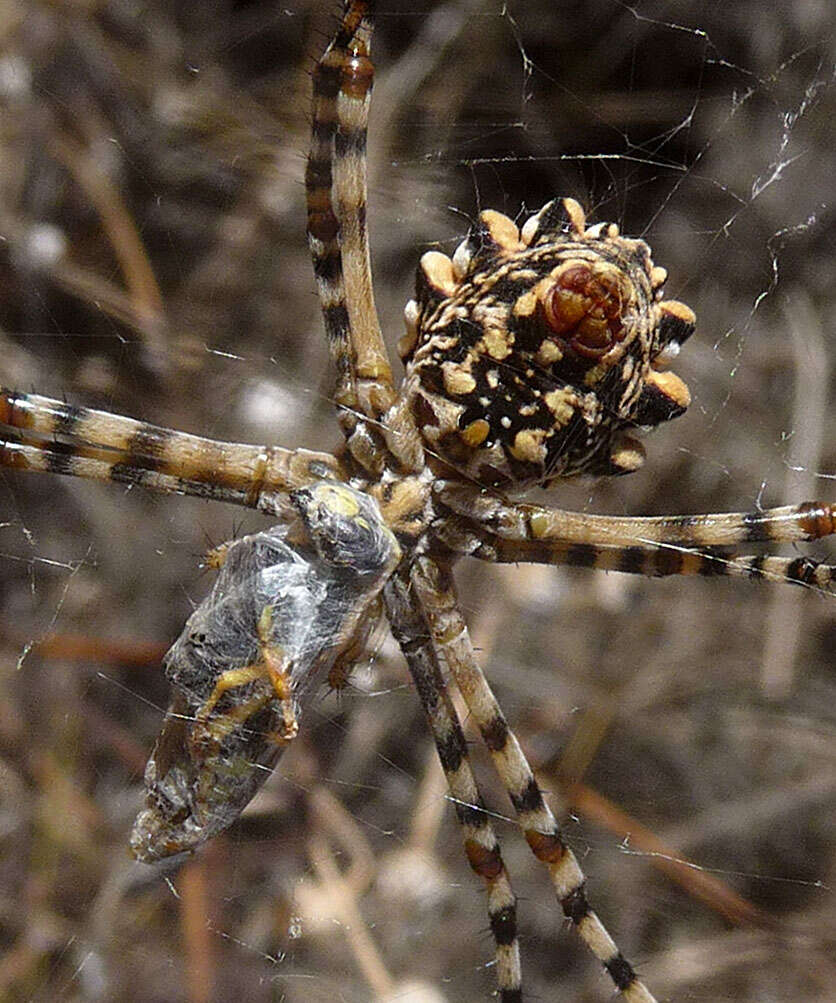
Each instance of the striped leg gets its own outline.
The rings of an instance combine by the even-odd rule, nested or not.
[[[547,868],[564,913],[572,922],[581,938],[606,969],[617,989],[629,1003],[655,1003],[654,999],[620,951],[587,901],[584,876],[574,855],[564,842],[560,828],[544,799],[530,767],[476,659],[465,623],[460,612],[451,573],[426,557],[413,564],[411,579],[418,601],[431,628],[435,648],[450,670],[491,754],[496,769],[508,793],[532,852]]]
[[[458,818],[463,830],[465,851],[471,867],[486,883],[490,924],[496,947],[496,977],[502,1003],[522,1003],[521,973],[516,923],[516,901],[495,834],[484,807],[468,757],[465,737],[445,684],[424,616],[417,607],[408,574],[399,570],[386,586],[385,599],[394,636],[402,648],[430,725]]]
[[[352,454],[367,471],[377,475],[382,471],[384,456],[362,416],[379,420],[394,401],[392,375],[377,316],[372,287],[366,221],[366,141],[368,113],[374,70],[367,51],[372,29],[373,2],[347,1],[344,16],[335,36],[314,70],[312,138],[306,173],[308,236],[330,350],[337,370],[335,400],[340,410],[340,422]]]
[[[0,424],[18,430],[23,441],[0,441],[0,465],[38,472],[59,473],[93,479],[141,486],[156,491],[192,495],[275,512],[279,496],[324,477],[340,479],[344,476],[336,459],[331,454],[264,446],[222,442],[156,426],[107,412],[74,406],[44,396],[0,390]]]
[[[827,590],[836,580],[836,568],[805,557],[737,554],[734,549],[742,544],[762,542],[782,543],[814,541],[836,533],[836,511],[828,503],[812,502],[751,512],[653,517],[623,517],[595,515],[524,504],[509,504],[498,496],[465,485],[442,481],[433,485],[437,504],[456,518],[445,519],[437,534],[450,549],[492,562],[560,564],[619,571],[657,577],[673,575],[725,576],[786,582]]]
[[[472,518],[498,536],[511,541],[597,545],[652,549],[666,545],[690,548],[731,547],[757,542],[787,543],[812,541],[836,533],[836,511],[829,503],[813,502],[743,513],[715,513],[695,515],[651,517],[623,517],[589,514],[525,504],[509,504],[500,497],[465,484],[440,481],[434,485],[434,495],[443,506],[456,514]]]
[[[630,546],[595,543],[573,543],[558,539],[536,540],[513,540],[493,533],[474,520],[460,517],[442,520],[432,528],[433,536],[450,551],[494,563],[523,563],[554,564],[625,572],[651,577],[682,576],[731,577],[795,584],[832,594],[836,583],[836,566],[819,562],[806,556],[786,557],[771,555],[742,555],[731,552],[693,549],[670,543],[639,543]]]

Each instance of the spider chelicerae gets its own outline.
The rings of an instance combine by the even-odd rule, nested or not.
[[[417,398],[424,402],[411,409],[413,417],[418,410],[423,420],[424,439],[431,452],[450,462],[445,466],[437,456],[432,471],[437,495],[426,494],[423,488],[417,492],[417,506],[428,510],[408,526],[403,523],[396,503],[386,499],[382,489],[376,495],[381,501],[385,519],[398,530],[402,543],[414,553],[421,551],[418,541],[423,534],[430,506],[437,517],[433,531],[438,541],[449,546],[466,539],[468,547],[480,547],[480,556],[490,556],[490,546],[496,547],[496,557],[512,560],[562,556],[578,563],[607,566],[599,555],[586,546],[592,523],[588,518],[583,518],[579,531],[582,535],[568,554],[554,547],[554,553],[546,554],[540,545],[526,547],[493,542],[497,525],[497,513],[490,510],[496,503],[500,490],[507,494],[511,487],[511,481],[540,480],[540,471],[531,471],[527,464],[537,465],[543,459],[540,450],[545,440],[538,441],[537,433],[544,431],[539,416],[531,412],[527,417],[535,420],[521,429],[514,424],[516,403],[494,416],[498,427],[489,429],[490,435],[480,439],[485,430],[482,422],[492,423],[478,409],[487,407],[478,398],[469,405],[475,409],[474,414],[455,414],[455,435],[449,440],[439,437],[436,421],[427,418],[427,410],[443,405],[439,398],[464,399],[476,389],[470,386],[468,377],[473,378],[473,366],[461,365],[461,358],[446,358],[437,365],[438,372],[428,373]],[[577,265],[578,257],[583,260],[585,252],[576,248],[564,271],[550,277],[561,291],[561,297],[555,297],[552,286],[537,292],[525,303],[517,296],[518,309],[515,316],[546,324],[555,335],[551,343],[557,346],[559,352],[575,357],[575,372],[593,368],[589,360],[603,357],[613,346],[630,340],[621,328],[622,304],[631,300],[631,292],[623,286],[619,273],[608,267]],[[11,449],[9,455],[15,462],[24,457],[33,465],[46,456],[54,434],[61,443],[81,442],[90,447],[77,464],[70,463],[68,449],[57,448],[50,469],[68,468],[63,472],[96,474],[103,471],[98,462],[110,465],[111,457],[102,457],[97,447],[110,447],[116,444],[99,437],[101,430],[84,432],[84,416],[79,412],[70,412],[61,405],[54,407],[47,404],[40,413],[42,420],[40,441],[38,436],[36,399],[25,400],[10,396],[6,398],[8,423],[21,429],[34,416],[29,434],[23,429],[22,445]],[[441,294],[448,297],[455,292],[456,281],[467,268],[468,254],[490,256],[491,247],[502,257],[518,252],[524,253],[520,239],[506,220],[497,215],[488,215],[476,230],[470,246],[460,253],[453,267],[442,256],[431,256],[424,261],[422,283],[419,289],[419,306],[408,309],[408,325],[412,328],[418,326],[416,314],[423,312],[421,324],[428,322],[428,309]],[[689,536],[674,540],[674,547],[660,549],[652,538],[649,546],[643,547],[637,543],[636,528],[628,526],[624,532],[634,547],[628,556],[611,556],[621,570],[675,571],[691,561],[709,573],[733,573],[740,567],[714,558],[710,561],[685,557],[680,549],[693,541]],[[354,460],[345,459],[363,488],[375,496],[375,489],[367,481],[381,482],[379,471],[375,468],[370,477],[355,466],[358,462],[363,470],[375,465],[383,447],[382,441],[375,441],[375,430],[384,410],[379,403],[371,433],[367,435],[368,423],[361,421],[350,431],[354,438],[352,453]],[[578,442],[578,425],[571,426],[570,421],[581,411],[579,399],[566,395],[566,388],[562,383],[557,387],[558,397],[546,405],[560,427],[567,429],[566,442],[544,457],[549,473],[559,471],[560,462],[572,455],[571,444]],[[607,237],[606,231],[587,234],[579,207],[572,202],[554,206],[554,219],[547,221],[553,232],[545,228],[547,247],[555,240],[591,243]],[[643,402],[642,424],[650,424],[662,417],[670,417],[687,403],[685,388],[674,379],[653,377],[654,397]],[[153,436],[145,435],[142,447],[136,445],[141,433],[132,444],[132,454],[121,456],[118,461],[129,465],[120,467],[119,477],[108,477],[133,483],[140,479],[130,468],[133,464],[147,470],[156,466],[155,472],[143,474],[141,480],[153,488],[156,473],[165,472],[165,466],[153,461],[157,446]],[[638,450],[629,439],[615,453],[592,460],[585,456],[586,448],[580,447],[576,462],[588,465],[593,472],[605,472],[610,461],[623,470],[638,464]],[[601,323],[593,323],[578,338],[565,338],[566,331],[574,328],[577,319],[563,301],[574,301],[577,297],[594,302],[593,310],[602,314]],[[502,324],[488,326],[480,317],[488,354],[501,370],[503,362],[514,379],[518,379],[519,369],[509,365],[502,354],[508,346],[502,343]],[[685,307],[675,304],[662,309],[661,328],[675,328],[678,332],[675,339],[680,341],[690,326],[690,318]],[[346,385],[345,374],[338,365],[338,372],[343,372],[343,383],[336,395],[346,425],[356,423],[359,397],[351,397],[355,391]],[[474,465],[471,450],[488,445],[504,433],[500,429],[514,434],[514,438],[498,458],[496,448],[489,457],[484,468]],[[512,944],[505,944],[504,966],[500,966],[500,983],[507,999],[513,999],[515,972]],[[494,926],[502,939],[508,940],[508,899],[503,907],[494,912]],[[402,629],[409,621],[409,613],[405,607],[412,590],[423,583],[417,578],[400,596],[402,607],[395,616]],[[471,858],[480,872],[489,878],[497,895],[497,867],[474,858],[472,845]],[[244,481],[245,488],[236,499],[245,503],[257,502],[257,493],[249,476]],[[536,360],[536,374],[554,365],[557,359],[545,357],[555,348],[544,348],[538,348],[542,357]],[[368,385],[372,392],[385,392],[377,384],[382,374],[378,359],[373,359],[370,370],[373,376]],[[576,921],[583,920],[583,905],[576,896],[566,899],[566,906]],[[408,437],[409,430],[398,426],[394,433],[394,442],[389,444],[393,452],[402,452],[399,441]],[[458,800],[460,812],[476,803],[475,793],[462,795],[461,790],[453,798]],[[415,484],[406,478],[394,481],[393,492],[402,491],[406,496]],[[610,959],[612,968],[626,987],[629,981],[629,971]],[[455,337],[443,333],[453,343],[443,347],[454,351],[466,338],[462,331],[455,331]],[[502,390],[499,380],[488,370],[481,375],[492,390]],[[794,573],[814,573],[813,564],[797,560],[793,567]],[[496,724],[482,720],[493,745],[497,745]],[[478,513],[481,526],[474,531],[462,520]],[[435,581],[427,591],[428,603],[441,592],[440,583]],[[482,813],[476,813],[478,817],[469,821],[480,831],[486,828]],[[766,565],[766,570],[780,576],[785,568],[783,564]],[[341,325],[336,311],[332,308],[329,314],[332,329]],[[415,461],[407,461],[400,455],[398,476]],[[472,490],[474,479],[491,488],[485,492]],[[608,390],[601,394],[607,411],[613,409]],[[215,480],[215,472],[195,478],[203,485],[209,480]],[[158,486],[184,490],[184,484],[169,485],[161,478]],[[397,603],[396,580],[390,592],[390,603]],[[414,348],[408,339],[404,344],[404,355],[408,357]],[[349,282],[347,289],[350,309],[355,287]],[[543,526],[542,513],[535,513],[534,527]],[[324,294],[332,297],[331,307],[340,307],[331,289]],[[454,323],[465,328],[469,321],[454,316]],[[444,554],[436,543],[436,558],[444,564]],[[263,485],[266,494],[274,485],[267,479]],[[645,542],[649,539],[646,526],[640,531]],[[750,523],[761,523],[764,515],[760,513]],[[536,238],[529,233],[529,246],[536,246]],[[536,409],[536,404],[528,399],[523,406]],[[359,310],[365,316],[371,316],[367,305]],[[26,453],[26,446],[30,446],[41,454]],[[538,824],[536,835],[543,835],[544,826]],[[318,235],[322,238],[327,229],[323,223]],[[355,196],[348,198],[348,216]],[[204,486],[194,493],[210,494]],[[260,453],[250,454],[258,464]],[[450,667],[456,669],[455,660],[450,657]],[[530,281],[531,276],[521,276],[520,281]],[[608,444],[603,436],[595,443]],[[631,419],[639,418],[638,413],[630,412]],[[586,416],[592,421],[594,417],[590,409]],[[590,399],[585,403],[591,409],[594,401]],[[490,386],[491,379],[497,379],[497,386]],[[424,390],[439,396],[429,398]],[[489,528],[488,539],[483,528],[486,524]],[[588,932],[590,923],[580,923]],[[819,569],[816,573],[823,576],[828,572]],[[320,274],[329,270],[321,264]],[[412,665],[413,671],[418,673],[420,666]],[[631,991],[636,995],[639,991],[634,985]],[[756,534],[749,529],[749,539]],[[616,542],[610,535],[606,542]],[[544,398],[552,390],[544,390]],[[603,529],[613,531],[610,524]],[[47,451],[38,447],[47,444]],[[434,612],[428,607],[424,614]],[[312,228],[316,236],[316,221]],[[360,346],[370,344],[365,339]],[[60,424],[56,427],[56,413]],[[481,464],[482,457],[474,462]]]

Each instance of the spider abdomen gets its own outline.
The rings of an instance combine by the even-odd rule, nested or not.
[[[686,385],[674,374],[662,371],[694,328],[694,314],[684,304],[660,299],[665,270],[654,266],[646,243],[622,237],[614,225],[587,228],[581,207],[571,199],[549,203],[519,230],[510,218],[488,210],[452,258],[433,251],[424,255],[418,273],[416,298],[406,306],[407,336],[401,345],[415,420],[430,451],[484,485],[525,485],[581,473],[628,473],[642,465],[643,449],[629,431],[639,425],[653,425],[681,414],[690,402]]]

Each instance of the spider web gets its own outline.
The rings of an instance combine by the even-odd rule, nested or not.
[[[141,770],[168,699],[158,660],[209,585],[196,569],[206,548],[263,522],[214,504],[1,473],[3,701],[0,711],[1,999],[265,1000],[488,999],[492,950],[480,884],[468,871],[417,701],[392,642],[381,631],[350,692],[314,706],[267,789],[228,837],[214,841],[191,868],[165,876],[129,861],[124,845],[140,795]],[[591,511],[637,513],[721,511],[834,495],[832,384],[834,108],[833,12],[826,0],[766,5],[474,0],[383,4],[374,48],[379,66],[370,143],[370,216],[379,307],[392,344],[420,252],[455,247],[479,207],[532,211],[557,193],[577,196],[592,217],[646,238],[670,275],[667,293],[694,306],[700,325],[676,367],[695,395],[688,415],[648,437],[648,466],[632,478],[561,488],[552,503]],[[0,210],[3,263],[1,382],[219,437],[330,449],[336,438],[304,232],[302,172],[307,143],[309,67],[333,26],[328,4],[295,0],[282,4],[144,5],[10,5],[0,71],[3,117]],[[566,829],[590,879],[589,898],[661,999],[825,1000],[831,990],[833,751],[834,600],[792,589],[463,564],[458,579],[476,644],[507,715],[562,815],[566,776],[584,783],[582,803]],[[472,748],[520,901],[527,992],[531,999],[607,999],[610,987],[568,932],[478,747]],[[653,867],[671,854],[741,896],[704,903]],[[662,842],[643,850],[642,825]],[[809,550],[833,561],[832,545]],[[349,874],[347,892],[329,869]]]

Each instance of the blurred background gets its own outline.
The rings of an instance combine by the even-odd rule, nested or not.
[[[0,470],[0,1000],[474,1001],[492,998],[492,947],[481,886],[465,864],[458,829],[404,663],[381,627],[348,692],[318,701],[267,787],[234,827],[181,869],[165,873],[130,860],[126,840],[142,794],[142,770],[169,698],[159,659],[210,585],[200,557],[212,544],[264,525],[258,516],[212,503]],[[390,345],[398,339],[418,257],[430,247],[452,251],[482,206],[518,215],[561,193],[579,198],[593,221],[607,219],[648,240],[670,277],[666,293],[694,307],[700,326],[675,367],[695,397],[688,414],[647,439],[648,465],[631,478],[566,485],[550,493],[552,504],[598,512],[646,514],[736,510],[835,495],[834,332],[834,6],[827,0],[688,4],[607,0],[382,0],[373,52],[379,68],[370,130],[370,222],[378,303]],[[328,366],[305,240],[303,174],[309,124],[310,70],[335,25],[335,2],[7,1],[0,14],[0,382],[217,438],[329,449],[336,443]],[[457,578],[482,661],[588,876],[590,900],[660,1000],[826,1001],[834,985],[834,666],[836,599],[800,589],[728,581],[642,580],[616,574],[462,564]],[[526,1000],[607,1001],[612,986],[568,928],[477,742],[472,749],[519,899]],[[802,550],[833,562],[836,549],[825,542]]]

